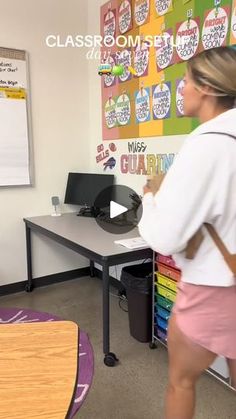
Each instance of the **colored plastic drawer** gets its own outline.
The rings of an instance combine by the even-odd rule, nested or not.
[[[158,284],[157,286],[157,290],[158,294],[165,298],[166,298],[171,301],[174,302],[175,302],[176,297],[176,293],[175,293],[168,289]]]
[[[156,333],[157,333],[157,337],[162,340],[166,343],[167,343],[167,336],[166,331],[163,330],[159,328],[157,328]]]
[[[170,267],[177,268],[174,261],[171,256],[164,256],[160,254],[157,254],[156,258],[156,262],[159,263],[160,263],[170,266]]]
[[[158,284],[162,285],[167,288],[175,292],[176,294],[177,290],[177,282],[167,277],[162,275],[159,273],[157,273],[157,280]]]
[[[167,345],[167,331],[165,331],[162,329],[156,326],[155,325],[154,332],[154,336],[162,341]]]
[[[168,277],[176,281],[179,281],[181,276],[181,272],[180,271],[167,266],[160,263],[158,263],[158,271],[159,273]]]
[[[163,319],[162,318],[157,316],[157,321],[156,323],[158,326],[159,327],[165,331],[167,331],[168,327],[168,322]]]
[[[167,298],[164,298],[159,295],[157,295],[156,302],[158,305],[169,311],[171,311],[173,306],[173,302],[170,302],[172,301],[165,299]]]
[[[168,321],[170,317],[170,315],[171,315],[169,311],[166,310],[159,306],[157,306],[157,315],[164,319],[164,320]]]

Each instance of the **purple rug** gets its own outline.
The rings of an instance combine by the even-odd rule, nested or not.
[[[72,419],[81,406],[87,395],[89,389],[91,385],[94,369],[94,365],[93,352],[92,347],[87,334],[80,330],[79,359],[79,373],[77,385],[77,389],[74,400],[73,405],[70,416],[70,419]],[[12,308],[0,308],[0,324],[3,323],[7,324],[10,323],[26,323],[62,320],[62,319],[48,313],[42,312],[33,311],[28,309]]]

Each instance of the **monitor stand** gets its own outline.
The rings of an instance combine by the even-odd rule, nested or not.
[[[87,207],[82,207],[77,215],[78,216],[89,217],[93,217],[93,218],[97,217],[100,212],[100,209],[92,206],[92,207],[85,206]]]

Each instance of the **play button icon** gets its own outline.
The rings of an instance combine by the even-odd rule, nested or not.
[[[95,218],[98,225],[104,230],[113,234],[122,234],[127,233],[137,226],[142,216],[142,204],[141,197],[132,189],[123,185],[114,185],[109,187],[108,187],[101,191],[96,198],[94,206],[99,209],[97,217]]]
[[[128,208],[124,207],[124,206],[117,203],[113,201],[111,201],[110,204],[110,218],[112,219],[128,211]]]

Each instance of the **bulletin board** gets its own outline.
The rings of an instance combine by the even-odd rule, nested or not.
[[[191,132],[197,125],[197,120],[183,116],[183,79],[186,68],[186,61],[203,50],[223,45],[236,44],[236,0],[112,0],[101,6],[101,36],[110,35],[116,37],[120,35],[133,37],[140,36],[143,41],[141,47],[116,48],[117,46],[102,48],[101,54],[110,65],[121,64],[125,65],[125,73],[121,76],[102,76],[102,104],[103,140],[109,140],[185,134]],[[152,45],[144,41],[147,35],[157,36],[160,40],[163,35],[165,40],[164,44]],[[127,69],[129,65],[136,71],[137,75],[133,75]]]
[[[31,135],[30,136],[29,87],[27,61],[27,53],[22,50],[4,48],[0,47],[0,186],[31,185],[31,177],[32,165],[30,162],[30,153],[31,149],[30,145]]]

